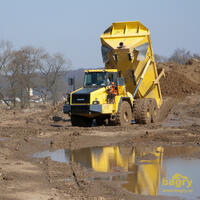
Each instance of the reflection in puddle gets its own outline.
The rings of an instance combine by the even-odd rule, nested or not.
[[[0,137],[0,141],[4,141],[8,139],[9,138],[3,137],[1,139]]]
[[[62,149],[52,152],[47,151],[35,154],[32,156],[38,158],[49,157],[55,161],[68,163],[71,161],[76,162],[89,169],[93,169],[94,171],[103,173],[105,175],[89,179],[92,180],[120,181],[122,186],[129,191],[137,194],[150,195],[154,196],[159,195],[179,196],[194,199],[200,195],[199,187],[200,175],[199,171],[200,161],[199,159],[194,159],[190,160],[182,158],[168,159],[163,159],[164,151],[163,147],[140,147],[114,146],[108,146],[104,147],[87,148],[71,151]]]

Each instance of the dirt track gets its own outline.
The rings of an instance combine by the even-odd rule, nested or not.
[[[122,188],[117,182],[112,184],[105,180],[90,180],[86,178],[93,176],[93,172],[87,170],[82,166],[75,162],[65,163],[55,162],[48,158],[32,158],[32,154],[38,152],[48,150],[53,151],[57,149],[69,149],[73,150],[88,147],[106,146],[116,144],[127,146],[136,146],[141,148],[150,145],[158,145],[171,147],[164,154],[165,157],[173,157],[180,155],[187,157],[194,157],[199,158],[200,146],[200,64],[196,62],[191,65],[161,64],[158,66],[166,68],[166,77],[161,80],[161,87],[164,97],[166,103],[163,109],[166,113],[161,117],[165,120],[156,124],[146,125],[133,125],[126,127],[119,127],[107,126],[86,128],[72,127],[71,126],[68,116],[63,115],[60,111],[54,112],[50,112],[48,107],[38,106],[34,108],[21,111],[19,110],[10,110],[2,109],[0,115],[0,138],[7,138],[4,140],[0,140],[0,199],[18,199],[22,200],[33,199],[51,200],[64,199],[161,199],[170,199],[172,198],[161,196],[155,197],[138,195],[129,192]],[[55,123],[52,119],[53,115],[59,115],[63,119]],[[187,151],[182,151],[182,146],[187,147]],[[73,181],[66,181],[68,179]]]

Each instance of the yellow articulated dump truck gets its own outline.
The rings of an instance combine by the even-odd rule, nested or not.
[[[137,123],[146,124],[155,122],[158,118],[158,111],[162,103],[162,98],[159,80],[164,73],[162,71],[158,76],[156,65],[153,54],[149,30],[137,20],[132,22],[122,22],[114,23],[101,35],[102,53],[103,60],[105,64],[105,68],[101,69],[85,70],[85,73],[83,87],[71,93],[68,101],[63,108],[64,113],[70,113],[72,126],[91,126],[94,119],[95,119],[98,126],[108,122],[117,125],[130,125],[133,119]]]

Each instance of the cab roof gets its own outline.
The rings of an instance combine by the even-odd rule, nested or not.
[[[89,70],[84,70],[85,73],[90,72],[118,72],[118,70],[116,69],[91,69]]]

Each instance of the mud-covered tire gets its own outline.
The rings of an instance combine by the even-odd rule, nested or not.
[[[79,116],[73,115],[71,115],[71,122],[72,126],[78,126],[79,124],[80,119]]]
[[[159,117],[158,114],[159,116],[158,107],[155,99],[150,99],[151,109],[151,121],[152,123],[156,123],[158,120]]]
[[[88,118],[76,115],[71,115],[71,122],[72,126],[86,127],[90,127],[92,124],[93,120],[92,118]]]
[[[132,112],[131,107],[129,103],[125,101],[123,101],[120,106],[116,116],[116,124],[122,126],[126,126],[131,124],[132,120]]]
[[[136,123],[143,124],[147,124],[151,123],[151,101],[148,99],[137,99],[134,104],[133,112],[134,118]]]

